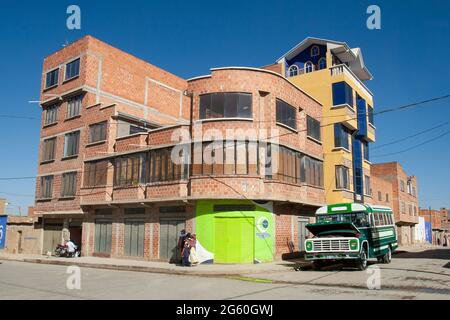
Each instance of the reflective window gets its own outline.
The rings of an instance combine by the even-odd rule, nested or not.
[[[249,93],[212,93],[208,94],[200,95],[200,119],[229,118],[252,118],[252,95]]]

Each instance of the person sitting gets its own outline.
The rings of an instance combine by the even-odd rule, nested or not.
[[[74,256],[77,246],[74,244],[72,240],[67,240],[65,244],[66,244],[68,254],[70,255],[68,256]]]

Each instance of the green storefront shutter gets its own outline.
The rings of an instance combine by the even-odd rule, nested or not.
[[[254,257],[254,226],[253,228],[254,223],[253,218],[225,218],[217,217],[215,220],[215,256],[214,261],[217,263],[253,263]]]

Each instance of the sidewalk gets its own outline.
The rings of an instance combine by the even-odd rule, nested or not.
[[[181,275],[214,276],[241,276],[245,274],[265,274],[277,272],[284,272],[290,269],[295,265],[295,261],[275,261],[270,263],[252,264],[243,265],[241,264],[223,265],[217,264],[203,264],[193,267],[183,267],[165,262],[110,258],[88,257],[69,258],[51,257],[40,255],[12,254],[0,252],[0,260],[19,261],[23,262],[58,265],[76,265],[80,267],[105,269],[127,271],[132,271]]]
[[[284,261],[276,261],[268,263],[254,264],[233,264],[229,265],[213,264],[203,264],[193,267],[183,267],[165,262],[123,259],[110,258],[88,257],[68,258],[50,257],[43,255],[11,254],[10,253],[0,252],[0,260],[20,261],[24,262],[45,264],[62,265],[76,265],[80,267],[105,269],[127,271],[132,271],[181,275],[214,276],[236,276],[270,274],[294,271],[294,267],[307,266],[310,264],[301,258]],[[437,247],[427,244],[421,244],[419,245],[399,247],[397,252],[415,252],[422,251]]]

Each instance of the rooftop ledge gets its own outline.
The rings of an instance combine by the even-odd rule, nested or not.
[[[288,79],[278,73],[275,72],[270,70],[252,67],[233,66],[230,66],[226,67],[221,67],[211,68],[210,71],[235,70],[240,70],[251,71],[267,73],[273,75],[274,75],[286,81],[291,85],[317,103],[321,106],[324,106],[320,102],[310,95],[304,91],[299,87],[293,83]],[[193,81],[211,77],[211,75],[203,75],[205,76],[200,76],[191,78],[186,81],[190,82],[188,81]]]

